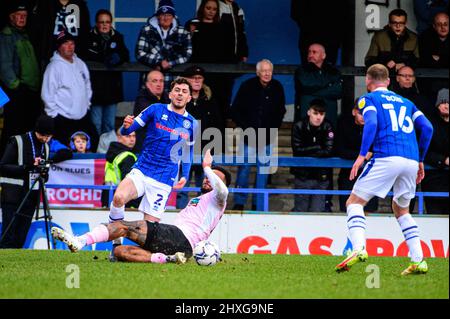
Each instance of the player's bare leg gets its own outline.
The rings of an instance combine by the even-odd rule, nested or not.
[[[409,212],[409,199],[403,202],[401,207],[395,198],[392,202],[392,207],[395,217],[396,217],[403,234],[409,250],[411,258],[411,261],[409,265],[400,275],[419,274],[424,274],[428,272],[428,267],[426,262],[423,258],[423,253],[420,240],[418,227],[415,221]]]
[[[82,249],[84,246],[99,242],[104,242],[113,240],[121,237],[125,237],[135,242],[142,247],[145,245],[147,234],[147,221],[119,221],[106,225],[100,225],[96,227],[90,232],[78,237],[72,235],[57,227],[52,227],[52,235],[56,238],[66,243],[72,252],[76,252]],[[142,248],[133,246],[126,245],[124,246],[119,246],[115,248],[115,256],[119,261],[140,262],[165,263],[169,262],[180,263],[185,263],[187,259],[183,253],[179,252],[173,255],[167,255],[160,253],[152,253]]]
[[[125,219],[124,218],[125,204],[129,202],[129,201],[138,197],[137,191],[135,186],[133,182],[130,178],[125,178],[119,184],[113,197],[113,201],[110,206],[110,210],[109,221],[111,223]],[[116,261],[114,253],[116,247],[122,244],[122,239],[119,237],[113,241],[112,249],[109,258],[110,261]]]
[[[110,241],[122,237],[126,237],[136,242],[138,245],[143,246],[145,243],[147,232],[147,226],[145,221],[135,221],[131,222],[119,221],[106,225],[101,224],[97,226],[91,231],[77,237],[72,235],[57,227],[52,227],[52,233],[53,237],[66,243],[72,252],[77,252],[87,245],[91,245],[95,243]]]
[[[173,255],[167,255],[160,253],[152,253],[144,249],[139,247],[126,245],[121,246],[116,248],[115,255],[119,261],[128,262],[140,262],[165,263],[170,262],[182,264],[186,262],[186,257],[185,259],[184,253],[177,253]]]
[[[129,202],[129,201],[138,197],[137,191],[135,186],[133,182],[130,178],[125,177],[119,184],[116,190],[113,198],[113,202],[111,203],[110,212],[110,221],[112,222],[120,220],[123,220],[124,216],[124,212],[125,204]]]
[[[359,262],[363,262],[367,260],[368,256],[365,246],[365,231],[366,227],[364,211],[364,207],[368,201],[351,192],[346,204],[347,208],[347,223],[350,240],[352,243],[353,249],[351,253],[339,264],[334,268],[338,272],[348,271],[355,264]]]
[[[113,240],[121,237],[125,237],[135,242],[140,246],[144,246],[146,240],[147,232],[147,225],[145,221],[120,221],[109,224],[107,227],[109,234],[109,240]]]
[[[118,261],[131,262],[148,262],[151,260],[151,256],[152,254],[150,252],[139,247],[127,245],[123,245],[121,246],[116,248],[115,251],[115,255],[118,260]]]

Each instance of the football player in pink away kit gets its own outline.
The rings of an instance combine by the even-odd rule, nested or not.
[[[219,222],[225,210],[228,196],[228,186],[231,182],[231,174],[223,168],[212,165],[212,156],[207,149],[202,165],[206,176],[201,187],[202,195],[191,200],[186,208],[180,211],[172,225],[142,220],[129,222],[124,220],[105,225],[96,226],[92,231],[77,237],[71,235],[58,227],[52,227],[52,236],[66,243],[72,252],[77,252],[87,245],[91,245],[95,243],[110,241],[120,237],[126,237],[138,244],[140,246],[123,245],[115,248],[114,254],[119,261],[138,262],[166,263],[168,262],[185,263],[187,259],[192,256],[193,249],[197,243],[208,238]]]

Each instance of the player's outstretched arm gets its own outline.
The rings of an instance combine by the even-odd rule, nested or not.
[[[203,169],[205,174],[208,179],[215,194],[217,202],[220,206],[225,206],[228,194],[228,189],[224,182],[215,174],[211,168],[213,160],[209,148],[205,154],[202,164]]]
[[[124,119],[123,124],[121,128],[120,133],[123,135],[128,135],[133,132],[137,130],[139,128],[141,128],[143,123],[139,123],[139,120],[135,119],[134,116],[130,115],[127,115]]]
[[[134,120],[134,116],[130,115],[127,115],[124,119],[123,124],[123,128],[127,129],[133,124]]]

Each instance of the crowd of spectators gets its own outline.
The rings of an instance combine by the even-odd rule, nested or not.
[[[45,113],[54,119],[55,130],[54,138],[75,152],[107,152],[110,144],[123,142],[123,137],[117,135],[116,116],[117,104],[123,100],[122,74],[116,70],[90,71],[85,62],[95,60],[109,69],[131,60],[121,32],[113,28],[113,16],[109,10],[102,9],[95,13],[95,25],[91,28],[87,3],[81,0],[63,0],[41,1],[9,0],[2,4],[3,14],[0,32],[0,84],[10,100],[4,107],[0,149],[2,153],[10,137],[32,130],[39,115]],[[302,62],[294,74],[295,94],[292,145],[293,156],[356,158],[360,143],[362,122],[355,108],[342,108],[346,112],[338,113],[338,102],[343,96],[343,77],[336,66],[339,50],[343,45],[345,30],[340,22],[345,13],[345,7],[332,0],[332,10],[324,11],[322,1],[291,1],[291,17],[300,27],[299,50]],[[408,16],[403,9],[390,11],[388,23],[383,29],[375,32],[365,58],[366,67],[378,62],[386,65],[391,73],[391,89],[414,102],[432,121],[436,129],[426,162],[438,169],[428,171],[422,186],[424,190],[448,191],[448,184],[439,179],[448,172],[448,79],[415,79],[416,67],[448,69],[449,50],[447,1],[417,1],[413,3],[418,24],[417,33],[407,28]],[[187,63],[209,63],[232,64],[246,63],[249,55],[245,27],[244,9],[235,0],[202,0],[194,17],[183,25],[177,16],[172,0],[160,0],[156,10],[139,31],[134,54],[137,61],[151,68],[150,72],[142,75],[142,85],[137,89],[133,112],[135,117],[152,103],[169,103],[167,92],[174,74],[167,72],[176,65]],[[229,118],[241,129],[280,129],[286,111],[284,87],[273,76],[273,63],[266,58],[256,64],[256,76],[242,83],[233,101],[232,95],[236,74],[210,74],[196,64],[183,73],[193,87],[193,97],[186,110],[202,122],[202,131],[216,127],[222,134]],[[333,178],[331,169],[293,169],[295,188],[333,189]],[[294,211],[326,211],[326,201],[323,196],[296,196]],[[263,149],[253,149],[245,139],[237,149],[247,157],[261,153],[272,156],[274,142],[267,133]],[[245,189],[249,184],[250,166],[239,166],[236,187]],[[448,212],[448,201],[427,199],[428,212]],[[136,141],[125,145],[133,155],[141,152],[145,131],[136,131]],[[243,209],[247,201],[247,194],[234,194],[234,209]],[[349,189],[350,185],[345,180],[346,169],[341,169],[338,181],[338,189]],[[192,173],[198,186],[202,178],[202,169],[193,164]],[[186,204],[187,195],[180,193],[178,200],[180,208]],[[268,174],[259,174],[263,186],[267,185]],[[256,207],[257,196],[253,197],[252,208]],[[368,208],[378,209],[375,203]],[[202,147],[210,141],[202,140]]]

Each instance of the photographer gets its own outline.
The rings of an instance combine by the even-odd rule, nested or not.
[[[13,223],[9,228],[6,234],[5,233],[15,214],[26,195],[33,182],[39,175],[44,177],[45,182],[48,178],[48,171],[49,165],[46,163],[49,156],[49,142],[54,132],[54,120],[50,117],[46,115],[41,115],[36,122],[35,130],[21,135],[17,135],[10,138],[7,145],[0,163],[0,169],[2,221],[2,235],[3,239],[0,243],[0,248],[22,248],[26,238],[39,198],[39,183],[36,183],[34,189],[26,200],[20,212],[16,215]]]

